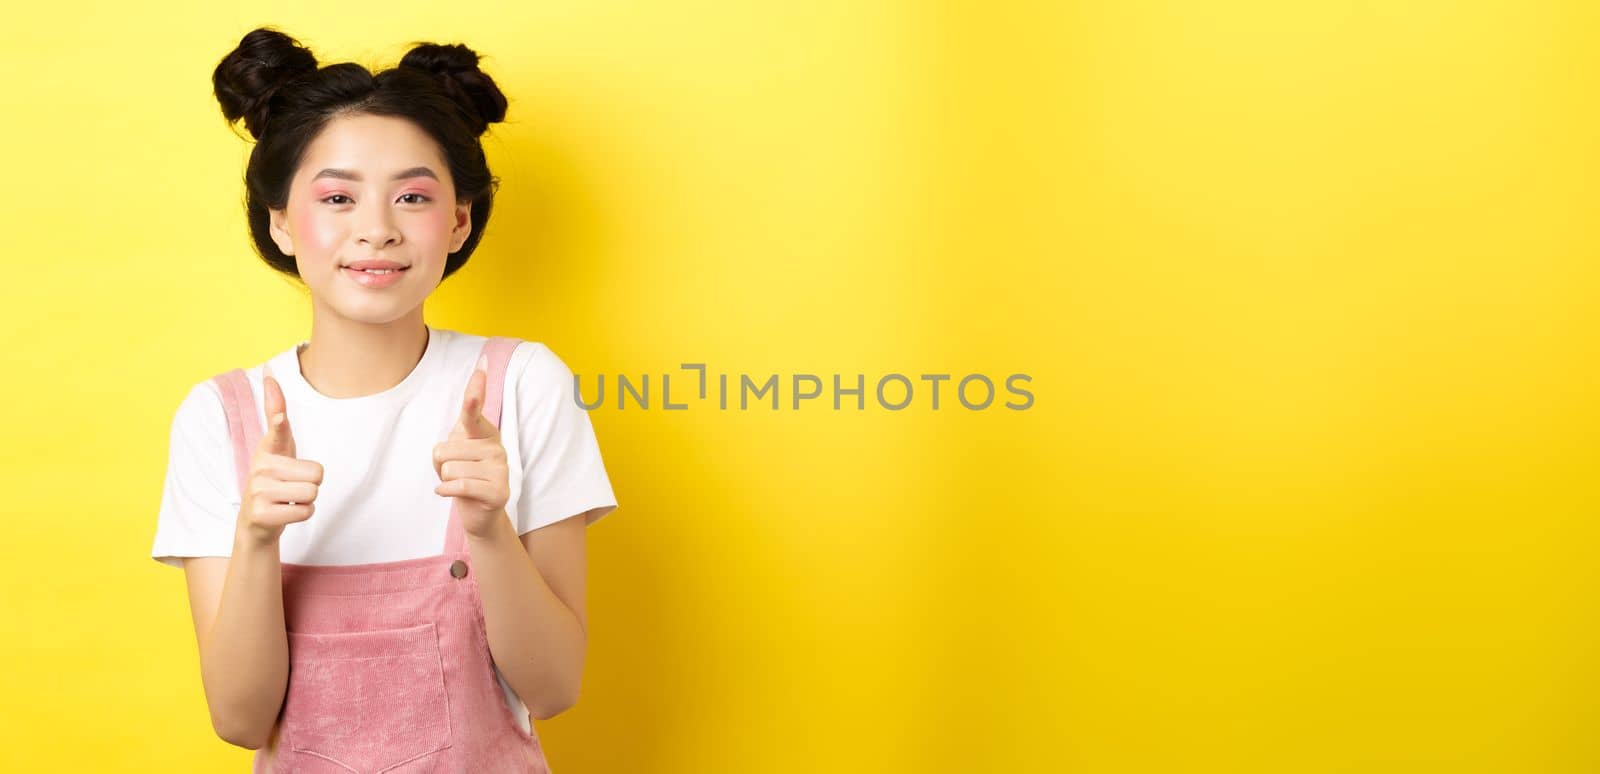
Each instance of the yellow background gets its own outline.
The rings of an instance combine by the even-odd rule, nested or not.
[[[226,129],[210,89],[210,70],[251,26],[277,24],[326,60],[392,65],[412,39],[469,43],[511,98],[510,119],[485,140],[503,189],[481,250],[428,304],[431,325],[544,340],[580,374],[660,374],[700,360],[715,373],[921,374],[1032,374],[1033,409],[966,411],[943,393],[940,409],[833,411],[826,398],[799,411],[603,408],[592,414],[621,507],[590,533],[590,653],[581,703],[538,728],[557,772],[1584,772],[1596,770],[1596,335],[1597,11],[1587,2],[1320,2],[818,3],[327,3],[107,5],[35,4],[0,31],[6,175],[0,192],[5,328],[3,622],[0,770],[244,771],[250,754],[216,739],[207,722],[181,574],[149,559],[173,411],[189,386],[222,370],[256,364],[309,333],[308,302],[250,252],[240,204],[247,144]]]

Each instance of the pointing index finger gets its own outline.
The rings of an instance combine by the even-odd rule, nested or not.
[[[486,399],[487,371],[487,356],[481,356],[474,371],[469,380],[464,397],[460,422],[468,437],[477,438],[491,437],[496,429],[481,412]]]

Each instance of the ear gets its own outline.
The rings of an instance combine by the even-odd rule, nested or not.
[[[451,243],[448,252],[453,253],[461,249],[470,234],[472,229],[471,218],[471,201],[456,205],[454,213],[454,223],[451,234]]]
[[[285,211],[278,209],[269,209],[269,232],[270,236],[281,252],[289,256],[294,256],[294,247],[292,238],[285,228]]]

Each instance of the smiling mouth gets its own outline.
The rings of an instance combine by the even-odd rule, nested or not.
[[[341,267],[341,273],[357,285],[371,289],[380,289],[393,287],[398,285],[402,279],[401,275],[410,267],[387,269],[359,269],[348,266]]]

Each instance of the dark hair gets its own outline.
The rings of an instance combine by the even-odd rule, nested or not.
[[[253,242],[262,259],[275,270],[299,278],[294,258],[281,252],[269,234],[269,209],[281,209],[287,205],[289,185],[308,145],[334,116],[364,114],[399,117],[412,122],[436,141],[448,165],[458,204],[471,201],[471,232],[461,248],[449,255],[443,277],[448,277],[466,263],[484,233],[499,180],[490,173],[479,138],[491,123],[503,121],[508,102],[493,80],[478,68],[479,55],[466,46],[415,42],[396,67],[373,73],[359,64],[348,62],[319,66],[313,54],[292,37],[267,27],[252,30],[218,64],[213,74],[214,93],[230,126],[240,119],[255,141],[245,174],[247,219]]]

